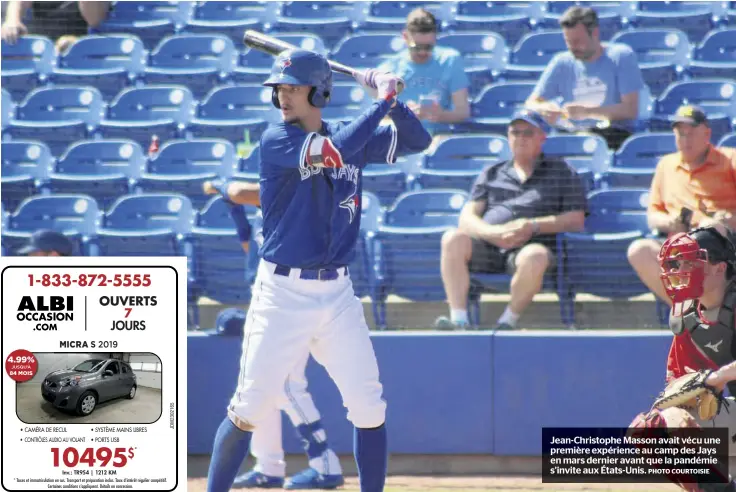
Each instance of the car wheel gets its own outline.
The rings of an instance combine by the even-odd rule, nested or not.
[[[133,386],[127,396],[128,399],[132,399],[135,397],[137,389],[136,386]]]
[[[82,416],[86,416],[92,413],[96,407],[97,401],[97,397],[93,392],[87,391],[79,398],[76,409],[78,414]]]

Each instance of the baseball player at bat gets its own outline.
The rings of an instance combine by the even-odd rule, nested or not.
[[[283,404],[273,408],[262,420],[253,433],[250,450],[256,461],[254,469],[235,479],[234,486],[245,488],[283,488],[291,490],[306,489],[334,489],[344,484],[341,466],[337,456],[329,446],[320,415],[308,390],[305,372],[309,354],[305,355],[302,363],[297,364],[284,385]],[[252,236],[261,248],[263,239],[261,230],[252,235],[252,229],[242,205],[260,206],[260,188],[257,183],[218,180],[204,182],[204,193],[221,195],[236,226],[236,230],[244,251],[248,254]],[[305,445],[309,466],[286,481],[281,418],[281,410],[285,411]]]
[[[729,456],[736,456],[736,405],[736,333],[736,235],[719,222],[684,233],[676,233],[663,244],[659,254],[661,276],[667,295],[674,301],[669,323],[674,335],[667,360],[666,387],[651,409],[636,416],[630,426],[630,432],[635,435],[658,429],[668,430],[686,427],[705,427],[728,428]],[[685,475],[673,475],[668,478],[685,490],[708,492],[736,491],[736,484],[726,470],[713,468],[713,472],[722,478],[723,483],[703,483],[702,479]],[[728,388],[729,397],[723,397],[724,388]]]
[[[376,359],[360,300],[353,293],[349,269],[359,232],[363,166],[370,162],[394,163],[397,156],[424,151],[432,140],[415,115],[395,97],[400,79],[393,74],[375,73],[361,82],[375,85],[378,98],[363,114],[349,123],[325,123],[320,109],[329,103],[333,77],[327,59],[313,52],[296,49],[279,54],[264,85],[273,87],[272,102],[281,112],[282,122],[268,126],[260,140],[260,196],[263,215],[263,246],[244,333],[239,378],[224,419],[215,435],[208,477],[208,492],[228,491],[248,450],[254,430],[278,403],[290,373],[311,353],[317,362],[324,366],[340,392],[350,421],[354,427],[354,451],[361,492],[383,492],[387,469],[386,405]],[[392,124],[380,125],[386,115],[392,118]]]

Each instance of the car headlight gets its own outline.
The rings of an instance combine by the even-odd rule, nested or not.
[[[79,384],[80,377],[76,377],[74,378],[66,379],[61,381],[60,383],[60,387],[75,386]]]

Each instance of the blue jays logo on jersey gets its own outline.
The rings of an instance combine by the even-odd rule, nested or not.
[[[349,214],[349,223],[352,223],[354,219],[360,204],[360,198],[357,194],[357,188],[344,200],[339,204],[339,207],[348,210]]]

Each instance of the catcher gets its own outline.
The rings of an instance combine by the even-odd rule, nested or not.
[[[669,325],[674,334],[667,361],[666,386],[649,412],[637,415],[631,424],[632,431],[655,428],[710,427],[727,428],[729,433],[729,456],[736,456],[736,318],[736,235],[720,223],[671,236],[663,245],[658,256],[663,284],[673,304]],[[708,492],[736,491],[736,481],[725,484],[686,483],[688,479],[669,477],[684,490]],[[730,396],[723,396],[726,388]]]

